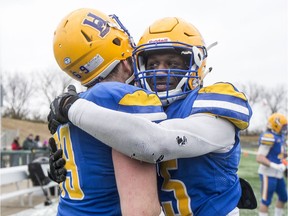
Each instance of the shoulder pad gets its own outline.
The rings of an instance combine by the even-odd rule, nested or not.
[[[198,94],[194,102],[192,110],[192,114],[197,113],[209,113],[213,115],[221,117],[226,119],[235,125],[238,129],[242,130],[247,128],[252,115],[252,110],[244,93],[238,91],[232,84],[228,83],[219,82],[219,83],[199,89]]]
[[[118,103],[118,111],[121,111],[131,113],[136,115],[141,116],[150,120],[156,122],[166,119],[167,117],[163,109],[162,104],[158,96],[154,93],[148,93],[147,91],[143,90],[137,90],[136,92],[130,93],[125,94]]]
[[[154,93],[147,93],[146,91],[142,90],[138,90],[134,92],[124,95],[120,101],[119,100],[119,104],[124,105],[128,105],[149,106],[162,106],[162,104],[158,96]]]
[[[266,132],[262,134],[259,140],[259,144],[268,145],[273,145],[275,141],[274,135],[272,133]]]
[[[247,101],[247,99],[244,93],[240,92],[230,83],[228,83],[220,82],[206,87],[204,87],[199,90],[199,94],[206,93],[210,93],[217,94],[234,96],[235,97],[240,98],[243,100]]]
[[[144,117],[153,121],[159,121],[168,118],[164,111],[161,102],[159,98],[156,94],[132,85],[116,82],[103,82],[94,86],[89,90],[85,92],[88,96],[88,91],[90,92],[89,96],[90,100],[104,107],[115,110],[119,111],[133,114],[138,115]]]

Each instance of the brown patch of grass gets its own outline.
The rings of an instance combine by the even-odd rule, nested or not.
[[[48,129],[48,124],[46,123],[37,123],[28,121],[12,119],[10,118],[2,118],[1,121],[2,131],[6,129],[15,130],[19,130],[20,144],[21,146],[23,142],[27,136],[31,133],[35,136],[35,135],[39,135],[40,137],[40,141],[43,142],[44,140],[48,140],[51,135]]]
[[[248,136],[244,135],[246,136],[242,135],[241,134],[241,139],[242,141],[251,142],[258,142],[259,135],[253,135],[249,136],[251,135]]]

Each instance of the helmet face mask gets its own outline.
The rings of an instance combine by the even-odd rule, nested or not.
[[[267,128],[272,130],[273,131],[278,134],[287,135],[287,119],[283,114],[277,113],[273,113],[268,119]]]
[[[173,17],[169,17],[157,21],[153,24],[145,31],[133,53],[135,78],[139,85],[144,88],[157,93],[161,100],[163,105],[168,105],[174,101],[182,98],[202,84],[202,72],[206,65],[207,50],[200,34],[194,26],[178,18]],[[176,59],[178,55],[178,60],[171,63],[170,64],[167,56],[166,61],[166,67],[157,67],[157,60],[155,66],[153,66],[153,58],[158,55],[158,58],[169,54]],[[159,82],[163,86],[159,89]],[[150,66],[149,61],[152,61],[152,67]]]
[[[75,79],[81,82],[82,85],[89,87],[102,80],[118,65],[120,61],[131,57],[134,44],[133,44],[129,33],[115,15],[113,16],[109,16],[97,10],[91,9],[79,9],[67,15],[59,24],[54,34],[53,46],[55,59],[62,70]]]

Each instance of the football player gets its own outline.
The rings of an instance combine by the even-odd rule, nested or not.
[[[59,24],[54,34],[53,46],[55,59],[62,70],[88,88],[88,90],[79,94],[81,98],[104,107],[145,117],[154,121],[166,119],[160,100],[155,94],[131,85],[124,84],[133,80],[132,60],[133,42],[128,32],[116,16],[108,16],[97,10],[91,9],[78,9],[65,17]],[[61,124],[54,132],[54,139],[50,139],[50,146],[55,140],[64,158],[67,175],[66,181],[60,184],[62,190],[57,215],[127,215],[145,215],[158,216],[161,210],[158,198],[155,165],[134,160],[114,150],[72,124]],[[56,181],[61,181],[61,176],[65,178],[66,173],[59,173],[60,177]],[[70,87],[69,92],[76,90]]]
[[[49,122],[60,120],[69,121],[109,146],[133,158],[157,164],[158,168],[158,189],[163,210],[166,215],[239,215],[238,205],[242,192],[237,171],[241,153],[240,149],[239,132],[247,128],[251,117],[252,111],[245,95],[239,91],[230,83],[221,82],[203,88],[203,81],[205,74],[207,51],[202,37],[198,30],[191,24],[177,17],[168,17],[156,21],[145,31],[133,53],[134,61],[134,72],[138,85],[148,90],[154,91],[160,98],[169,119],[156,124],[142,117],[107,109],[80,98],[75,93],[59,97],[52,101]]]
[[[283,114],[279,113],[273,113],[268,119],[267,130],[260,135],[259,140],[259,146],[257,155],[256,160],[260,164],[258,171],[261,183],[261,201],[259,209],[259,216],[268,216],[268,210],[272,200],[274,192],[278,195],[278,199],[275,208],[275,216],[282,216],[284,206],[287,201],[287,193],[285,181],[283,175],[286,168],[282,161],[284,155],[284,151],[285,139],[283,139],[287,134],[287,118]]]

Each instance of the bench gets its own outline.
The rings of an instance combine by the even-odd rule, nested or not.
[[[54,188],[54,195],[56,196],[58,192],[58,185],[57,183],[52,181],[46,185],[43,186],[43,189],[42,188],[41,186],[33,186],[28,172],[28,168],[27,164],[22,166],[11,167],[5,168],[1,168],[0,171],[1,187],[5,186],[9,186],[9,184],[14,184],[16,185],[15,189],[11,192],[2,193],[3,190],[1,190],[1,194],[0,199],[1,202],[5,200],[7,200],[14,197],[20,197],[20,205],[24,207],[24,201],[23,197],[24,195],[28,195],[29,205],[33,206],[32,199],[33,194],[38,193],[42,193],[44,197],[44,195],[43,190],[47,191],[49,196],[51,195],[49,190],[50,188]],[[20,185],[22,182],[22,186],[25,181],[27,182],[27,186],[21,188]]]

